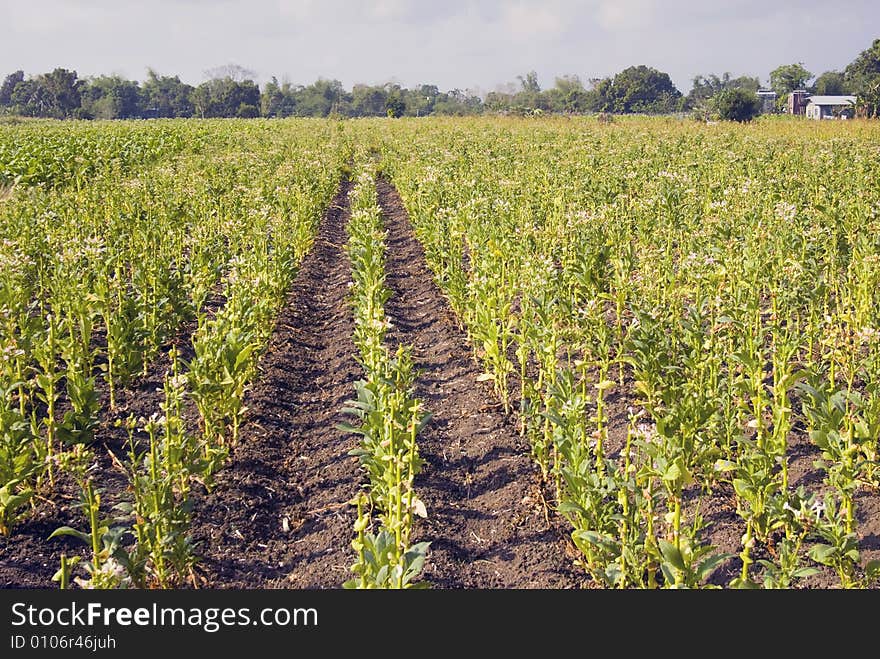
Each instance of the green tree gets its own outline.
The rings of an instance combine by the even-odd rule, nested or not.
[[[418,87],[413,89],[406,89],[402,90],[403,97],[406,107],[406,116],[427,116],[433,113],[436,101],[440,95],[440,91],[436,85],[423,84]]]
[[[14,113],[26,116],[38,117],[43,116],[50,116],[51,100],[47,89],[34,78],[30,78],[18,82],[12,91],[10,104]]]
[[[202,118],[219,117],[223,116],[223,109],[215,99],[219,95],[216,89],[218,85],[216,81],[201,83],[196,87],[191,95],[195,116]]]
[[[366,116],[386,116],[388,108],[386,104],[389,98],[388,93],[385,87],[357,84],[352,88],[351,97],[351,112],[353,116],[363,117]]]
[[[715,103],[719,116],[725,120],[741,122],[749,122],[760,113],[762,104],[756,93],[748,89],[733,87],[721,91],[715,98]]]
[[[81,90],[85,83],[77,77],[77,72],[61,68],[57,68],[50,73],[44,74],[38,77],[38,84],[44,86],[50,99],[50,116],[58,118],[65,118],[72,117],[81,106]]]
[[[848,86],[843,73],[838,71],[826,71],[816,78],[812,86],[811,90],[814,94],[821,95],[840,95],[848,93]]]
[[[295,93],[296,111],[296,116],[327,117],[333,110],[345,115],[350,111],[350,98],[346,93],[340,81],[320,78],[312,84],[305,87],[298,88]]]
[[[520,83],[521,88],[513,99],[514,111],[525,113],[537,110],[545,110],[549,108],[545,98],[542,95],[536,71],[532,71],[523,76],[516,77]]]
[[[271,80],[265,84],[261,96],[261,114],[265,117],[279,117],[284,100],[284,96],[278,83],[277,78],[273,76]]]
[[[397,118],[402,117],[406,110],[406,105],[402,97],[398,94],[388,95],[385,103],[386,113],[387,117]]]
[[[845,79],[851,91],[858,96],[859,104],[866,115],[870,117],[880,116],[880,39],[876,39],[870,47],[862,52],[852,63],[847,66],[844,72]]]
[[[404,92],[400,85],[389,83],[384,86],[386,97],[384,106],[386,116],[395,118],[403,116],[406,111],[406,106],[403,97]]]
[[[437,99],[434,105],[434,113],[440,115],[463,116],[478,114],[483,110],[483,103],[479,97],[472,93],[456,88],[440,95]]]
[[[728,71],[721,76],[710,74],[708,76],[698,75],[692,79],[692,88],[685,100],[685,108],[690,109],[707,106],[713,98],[726,89],[745,89],[756,93],[760,87],[760,82],[757,77],[743,76],[734,78]]]
[[[81,111],[81,92],[84,82],[78,78],[76,72],[57,67],[55,70],[26,80],[18,72],[7,77],[4,86],[9,90],[9,99],[13,112],[27,116],[56,118],[61,119],[77,116]]]
[[[555,78],[555,86],[545,92],[548,107],[552,112],[567,113],[582,113],[590,110],[590,95],[577,75],[559,77]]]
[[[675,87],[668,74],[644,65],[640,65],[627,68],[615,75],[613,79],[606,79],[597,84],[598,100],[597,107],[599,111],[619,113],[639,113],[658,114],[674,112],[679,106],[679,102],[682,96],[680,91]]]
[[[484,108],[490,112],[497,113],[506,113],[511,111],[515,104],[516,92],[506,88],[500,88],[486,94]]]
[[[528,93],[535,94],[540,93],[541,89],[538,81],[538,77],[536,71],[532,71],[523,76],[518,76],[517,78],[521,85],[523,91]]]
[[[82,108],[91,116],[97,119],[124,119],[140,117],[143,113],[142,106],[142,92],[137,82],[124,79],[118,76],[100,76],[89,80],[82,93]]]
[[[259,116],[260,96],[260,90],[252,80],[246,80],[239,82],[230,77],[208,80],[195,88],[192,98],[197,116],[205,118],[220,117]]]
[[[779,66],[770,73],[770,86],[777,94],[780,99],[793,91],[801,89],[806,89],[808,81],[813,77],[812,73],[805,69],[802,63],[798,63]]]
[[[193,117],[194,113],[194,107],[192,101],[193,87],[180,81],[179,77],[159,76],[153,69],[148,69],[148,76],[141,89],[142,93],[142,112],[145,117],[179,118]]]
[[[238,118],[258,118],[260,115],[260,108],[256,105],[252,103],[246,103],[242,102],[239,106],[234,116]]]
[[[12,95],[17,85],[24,81],[24,73],[21,69],[6,76],[0,89],[0,106],[9,107],[12,103]]]
[[[294,94],[294,90],[289,82],[285,82],[280,85],[274,75],[271,80],[265,85],[261,97],[261,115],[267,117],[288,117],[294,114],[296,104]]]

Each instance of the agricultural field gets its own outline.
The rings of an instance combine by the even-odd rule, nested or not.
[[[880,125],[869,121],[809,122],[765,118],[747,126],[644,117],[601,122],[593,118],[410,119],[404,120],[33,122],[0,126],[0,586],[7,588],[877,588],[880,583]]]

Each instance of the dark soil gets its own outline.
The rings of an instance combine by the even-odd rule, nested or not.
[[[393,326],[390,337],[394,343],[412,344],[415,363],[422,372],[415,385],[415,394],[433,415],[430,424],[419,434],[419,451],[426,464],[415,482],[416,492],[426,505],[428,518],[417,522],[414,540],[432,542],[423,576],[436,588],[569,588],[582,586],[587,578],[572,564],[576,555],[567,544],[563,530],[546,521],[539,475],[527,445],[484,386],[476,380],[481,371],[470,357],[470,349],[445,298],[434,281],[396,189],[380,177],[377,191],[387,226],[387,286],[394,292],[385,309]]]
[[[709,579],[709,583],[720,586],[727,586],[733,578],[740,576],[742,564],[739,554],[742,549],[742,537],[746,530],[746,523],[737,512],[736,496],[731,485],[725,483],[715,487],[711,494],[695,497],[707,526],[703,534],[705,541],[714,547],[713,553],[725,553],[731,556],[718,567]],[[790,489],[802,487],[809,493],[816,493],[820,499],[830,490],[823,481],[825,473],[812,463],[821,458],[821,452],[805,433],[796,431],[791,433],[787,452]],[[861,566],[880,557],[880,514],[880,502],[875,491],[864,487],[856,493],[857,519],[856,532],[859,538]],[[833,589],[841,587],[839,577],[832,569],[804,559],[802,565],[820,569],[819,573],[796,581],[792,587],[808,589]],[[758,542],[751,557],[756,560],[773,560],[775,550],[771,543],[782,539],[774,535],[770,544]],[[760,566],[752,565],[750,577],[760,582]],[[808,550],[817,540],[814,533],[804,542],[804,550]],[[694,495],[698,494],[698,488],[692,487]]]
[[[358,439],[335,428],[344,418],[341,411],[362,374],[356,360],[348,292],[350,266],[345,250],[349,184],[345,182],[322,220],[313,250],[305,257],[260,364],[260,374],[246,398],[248,412],[227,467],[217,474],[213,491],[196,491],[193,536],[200,559],[195,586],[214,588],[338,588],[349,576],[355,509],[348,504],[364,480],[356,458],[347,455]],[[387,306],[391,342],[411,344],[419,373],[415,393],[434,417],[418,438],[425,465],[415,484],[429,517],[417,520],[413,541],[432,542],[423,576],[435,588],[563,588],[598,587],[573,563],[579,556],[568,538],[568,525],[543,503],[550,499],[513,417],[505,417],[494,393],[476,379],[481,373],[457,319],[433,279],[397,191],[383,178],[377,186],[388,230],[387,283],[393,294]],[[76,482],[63,474],[53,490],[36,497],[33,513],[16,527],[11,538],[0,537],[0,588],[47,588],[63,553],[86,557],[85,544],[68,537],[46,540],[62,524],[86,529]],[[171,345],[176,345],[183,361],[191,357],[194,321],[183,325],[174,340],[165,345],[146,373],[118,392],[117,409],[110,413],[107,389],[100,381],[103,414],[89,469],[102,491],[102,511],[130,496],[123,466],[128,434],[116,421],[158,413]],[[731,554],[708,580],[723,587],[740,572],[740,540],[745,529],[731,485],[721,483],[708,494],[693,488],[687,492],[687,517],[698,509],[708,525],[701,536],[719,552]],[[862,488],[856,495],[862,564],[880,557],[880,500],[875,489]],[[820,454],[804,433],[794,433],[789,449],[791,485],[822,493],[824,474],[812,464]],[[615,458],[626,436],[627,408],[634,402],[624,389],[608,396],[609,435],[608,454]],[[802,588],[837,588],[840,582],[830,569],[797,583]],[[217,292],[205,305],[212,314],[225,302]],[[758,545],[753,558],[771,558],[772,547]],[[198,417],[190,402],[185,416],[194,430]]]
[[[346,420],[340,412],[354,393],[354,382],[361,375],[352,341],[353,323],[347,295],[351,269],[345,250],[349,183],[344,183],[322,220],[312,251],[304,258],[260,364],[260,375],[246,398],[247,414],[229,464],[218,474],[212,493],[196,498],[193,536],[202,559],[199,570],[205,588],[338,588],[349,577],[355,510],[349,503],[362,481],[357,460],[346,455],[358,443],[355,436],[336,429],[336,424]]]
[[[197,320],[190,320],[182,325],[174,338],[162,347],[150,365],[146,375],[137,375],[127,387],[119,387],[116,392],[116,409],[110,410],[109,390],[103,378],[96,378],[102,412],[99,427],[95,434],[96,441],[89,447],[93,458],[89,461],[89,472],[101,494],[103,515],[112,516],[114,505],[128,499],[128,479],[123,465],[126,460],[129,439],[127,430],[118,423],[130,417],[147,419],[154,413],[161,413],[160,405],[164,400],[163,384],[165,376],[171,369],[171,348],[176,347],[180,360],[186,361],[194,356],[191,338],[197,327]],[[86,544],[67,535],[48,540],[48,536],[60,526],[70,526],[88,532],[85,515],[79,505],[81,494],[80,486],[69,473],[62,473],[54,488],[36,499],[33,513],[17,526],[9,538],[0,537],[0,588],[52,588],[55,584],[50,580],[59,567],[61,554],[88,558]],[[205,303],[203,311],[209,315],[216,314],[226,301],[220,291],[215,291]],[[62,397],[55,416],[60,419],[70,404]],[[195,425],[197,413],[191,408],[186,416]],[[143,441],[145,434],[135,433],[136,442]],[[98,344],[102,343],[100,329],[96,332]],[[73,575],[84,575],[79,568]]]

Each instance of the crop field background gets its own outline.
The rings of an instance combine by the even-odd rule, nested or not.
[[[128,121],[0,124],[0,588],[873,588],[880,586],[880,126],[871,121],[811,122],[770,118],[744,125],[630,117],[605,124],[593,118],[343,119]]]

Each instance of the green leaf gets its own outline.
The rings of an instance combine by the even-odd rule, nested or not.
[[[718,459],[714,464],[714,470],[718,472],[726,472],[735,470],[737,467],[736,463],[728,460]]]
[[[669,563],[679,570],[684,571],[686,570],[686,566],[680,551],[673,543],[663,540],[659,540],[658,542],[663,558]]]
[[[681,470],[677,462],[672,462],[667,468],[662,475],[662,479],[667,482],[676,482],[681,478],[682,474]]]
[[[234,369],[237,371],[249,360],[254,350],[255,345],[250,344],[241,351],[237,356],[235,362]]]
[[[811,440],[820,448],[824,450],[828,450],[830,446],[827,433],[823,431],[819,430],[815,430],[810,433]]]
[[[424,552],[414,552],[412,549],[406,553],[405,557],[408,564],[406,572],[407,580],[411,579],[418,575],[423,569],[426,557]]]
[[[833,566],[833,559],[837,552],[836,547],[821,543],[814,546],[809,550],[808,554],[810,558],[818,563],[828,566]]]
[[[716,554],[718,555],[711,556],[700,563],[696,573],[698,579],[704,579],[720,564],[733,556],[730,554]]]
[[[80,562],[81,558],[80,556],[73,556],[66,559],[68,573]],[[59,568],[56,572],[51,579],[53,582],[57,582],[61,581],[63,573],[63,569]]]
[[[56,529],[47,539],[51,539],[55,537],[64,536],[72,536],[78,538],[87,544],[91,544],[91,536],[85,533],[68,526],[63,526]]]
[[[733,479],[733,485],[737,495],[743,499],[749,500],[754,497],[754,489],[745,479]]]
[[[590,530],[576,531],[572,534],[573,538],[581,540],[588,543],[593,546],[611,552],[615,552],[616,548],[616,542],[611,536]]]
[[[758,584],[748,579],[742,579],[741,577],[737,577],[730,582],[730,587],[733,589],[745,589],[754,590],[759,588]]]
[[[3,507],[9,510],[14,510],[26,504],[32,497],[34,493],[33,490],[28,489],[11,496],[5,501],[3,503]]]
[[[819,574],[822,572],[819,569],[814,567],[805,567],[797,569],[793,573],[791,577],[801,579],[799,578],[804,578]]]
[[[606,566],[604,573],[606,583],[610,586],[617,586],[622,580],[624,576],[619,563],[615,562]]]
[[[557,510],[561,513],[570,513],[585,514],[585,509],[580,505],[574,502],[570,501],[563,501],[558,505]]]

